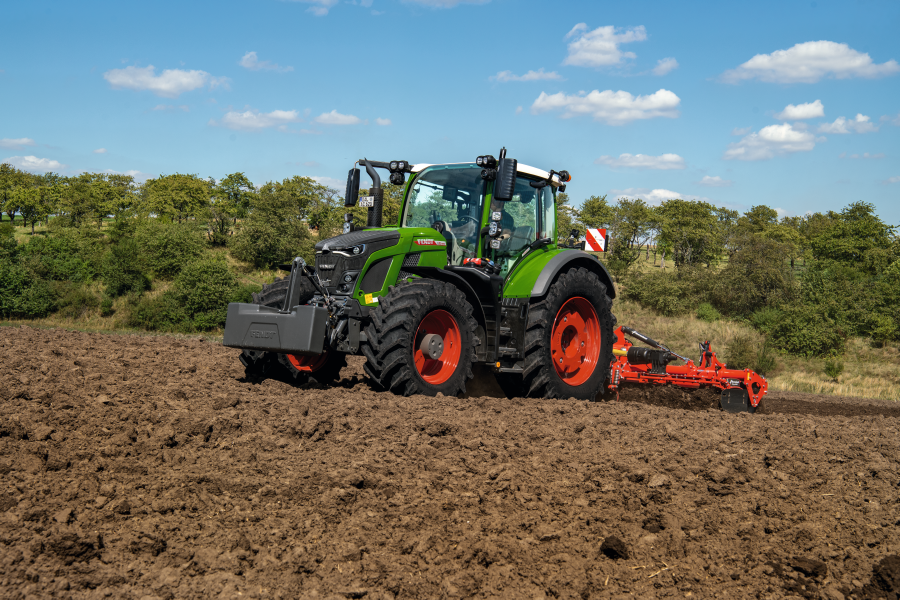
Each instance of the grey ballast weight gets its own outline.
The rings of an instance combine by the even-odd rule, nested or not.
[[[326,309],[309,305],[295,306],[288,314],[272,308],[255,304],[230,303],[228,309],[223,344],[230,347],[296,354],[321,354],[323,350],[328,313]]]

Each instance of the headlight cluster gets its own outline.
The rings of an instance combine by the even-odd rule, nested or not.
[[[491,169],[495,168],[497,166],[497,162],[495,158],[491,155],[484,155],[476,158],[476,165],[484,168]]]
[[[407,161],[392,161],[389,163],[390,177],[390,182],[395,185],[403,185],[405,181],[405,172],[409,172],[410,166]]]

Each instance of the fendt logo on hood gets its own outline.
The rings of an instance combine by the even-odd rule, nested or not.
[[[321,270],[330,270],[335,268],[335,264],[321,264],[317,267]]]
[[[441,241],[429,239],[416,239],[415,242],[416,245],[433,246],[446,246],[446,241]]]

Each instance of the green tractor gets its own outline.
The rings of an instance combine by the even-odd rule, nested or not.
[[[240,358],[250,377],[280,369],[303,381],[335,382],[348,354],[364,354],[366,374],[381,388],[400,394],[453,395],[463,393],[477,363],[489,366],[507,395],[594,400],[609,378],[615,322],[610,306],[616,292],[609,274],[596,256],[585,251],[574,230],[564,245],[557,243],[555,196],[571,178],[566,171],[546,171],[520,164],[502,149],[498,158],[482,155],[473,163],[432,165],[360,160],[373,182],[368,196],[359,198],[360,169],[355,165],[348,176],[345,204],[369,207],[366,227],[355,226],[348,212],[342,235],[316,243],[314,268],[298,257],[291,264],[289,276],[264,287],[251,304],[229,304],[223,344],[243,350]],[[388,170],[391,184],[406,184],[399,223],[381,226],[383,193],[377,169]]]

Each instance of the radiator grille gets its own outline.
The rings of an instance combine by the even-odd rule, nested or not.
[[[422,253],[412,253],[406,255],[402,264],[403,267],[414,267],[418,266],[421,254]]]

